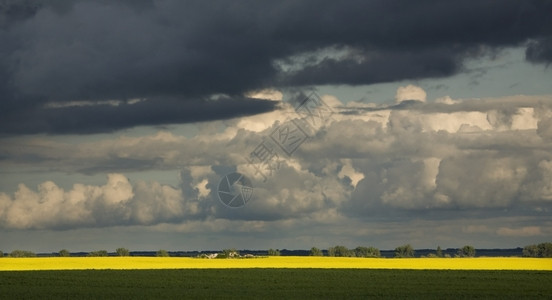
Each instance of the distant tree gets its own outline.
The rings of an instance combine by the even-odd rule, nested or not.
[[[360,246],[359,246],[354,249],[353,250],[354,253],[356,257],[367,257],[368,253],[368,247]]]
[[[436,250],[436,256],[439,257],[443,257],[443,254],[442,250],[440,246],[438,246]]]
[[[159,257],[168,257],[170,256],[167,250],[160,249],[162,250],[158,250],[156,253],[156,256]]]
[[[401,258],[405,258],[414,257],[415,253],[415,252],[411,245],[409,244],[405,244],[407,245],[400,246],[396,248],[395,249],[395,257]]]
[[[354,256],[354,251],[349,250],[347,247],[338,245],[334,247],[330,247],[328,250],[328,254],[329,256],[342,257],[349,257]]]
[[[534,245],[529,245],[525,246],[522,252],[522,255],[525,257],[539,257],[539,248],[537,245],[533,244]]]
[[[94,257],[104,257],[108,256],[108,252],[105,250],[97,250],[99,251],[95,251],[89,252],[87,256]]]
[[[117,248],[116,251],[117,255],[120,256],[128,256],[130,255],[130,251],[128,249],[124,248]]]
[[[309,254],[311,256],[323,256],[323,252],[319,248],[313,247],[312,247]]]
[[[58,254],[61,257],[69,257],[70,255],[70,254],[69,250],[65,249],[63,249],[59,251]]]
[[[444,258],[451,258],[451,255],[447,253],[445,255],[444,253]]]
[[[3,257],[4,255],[4,254],[1,250],[0,252],[0,257]]]
[[[367,247],[359,246],[353,250],[356,257],[381,257],[380,250],[374,247]]]
[[[544,257],[548,258],[552,257],[552,243],[548,242],[544,243],[540,243],[538,246],[539,252],[539,257]]]
[[[534,244],[525,246],[523,250],[523,256],[528,257],[552,257],[552,243],[548,242],[544,242],[546,243]]]
[[[276,250],[271,248],[271,249],[268,250],[268,256],[280,256],[280,254],[281,254],[279,250],[277,248]]]
[[[474,247],[470,245],[467,245],[458,250],[458,255],[461,257],[474,257],[476,252],[475,248]]]
[[[21,250],[14,250],[10,253],[10,257],[35,257],[36,255],[35,253],[31,251]]]

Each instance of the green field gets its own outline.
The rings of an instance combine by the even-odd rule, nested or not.
[[[5,299],[119,299],[123,298],[142,299],[211,298],[302,299],[315,298],[322,299],[329,298],[352,299],[380,298],[467,299],[481,298],[520,299],[552,299],[552,271],[527,271],[395,270],[353,269],[185,269],[161,270],[85,270],[63,271],[10,271],[0,272],[0,298]]]

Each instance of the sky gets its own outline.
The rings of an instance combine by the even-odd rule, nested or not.
[[[302,1],[50,0],[0,0],[0,251],[23,249],[38,252],[109,250],[125,247],[131,250],[307,249],[344,245],[348,247],[367,246],[389,249],[408,243],[415,248],[453,248],[471,244],[477,248],[512,248],[552,240],[552,1],[467,1],[463,0],[385,1]],[[232,186],[250,201],[239,207],[228,207],[221,201],[219,184],[234,171],[245,177],[252,193],[245,195],[241,185]]]

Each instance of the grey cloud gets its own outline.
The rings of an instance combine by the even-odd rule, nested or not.
[[[458,100],[454,103],[447,104],[443,103],[426,103],[416,100],[405,100],[397,104],[373,106],[365,106],[367,105],[356,106],[353,104],[339,107],[339,113],[346,115],[361,115],[367,112],[374,112],[391,110],[398,111],[405,110],[416,111],[424,113],[443,113],[466,112],[486,112],[493,111],[497,113],[496,117],[505,121],[517,112],[519,108],[528,107],[532,107],[536,110],[550,110],[552,106],[550,95],[531,96],[519,95],[514,96],[499,98],[468,99]]]
[[[300,147],[295,154],[300,157],[310,171],[319,174],[324,167],[326,159],[334,160],[343,158],[370,159],[383,162],[402,157],[442,157],[443,153],[453,151],[489,150],[498,151],[522,151],[545,150],[549,145],[540,138],[545,137],[549,110],[542,104],[550,102],[546,98],[518,96],[518,99],[469,101],[466,105],[473,113],[466,113],[462,104],[446,106],[437,103],[415,104],[424,109],[368,111],[362,114],[335,116],[343,119],[333,123],[329,129],[320,131]],[[23,164],[31,157],[34,166],[65,172],[81,172],[92,173],[128,171],[137,171],[151,168],[163,170],[192,165],[236,165],[272,130],[274,125],[259,133],[236,127],[240,119],[217,124],[229,127],[227,132],[211,133],[208,141],[201,133],[191,139],[161,131],[156,135],[132,138],[116,138],[75,145],[51,142],[46,138],[26,139],[4,139],[0,148],[7,162]],[[519,132],[516,126],[521,125],[529,127]],[[533,108],[522,114],[518,109]],[[287,115],[282,111],[282,119]],[[274,118],[265,116],[260,118]]]
[[[343,204],[342,208],[345,213],[358,217],[428,218],[456,218],[460,215],[479,218],[472,214],[482,210],[484,215],[503,215],[522,216],[545,215],[550,209],[550,187],[547,180],[550,167],[550,142],[540,138],[539,131],[549,116],[539,110],[549,100],[531,101],[521,95],[517,100],[511,99],[475,102],[469,105],[478,113],[472,116],[459,107],[446,114],[440,112],[430,113],[432,105],[440,108],[440,104],[423,104],[426,109],[398,110],[388,110],[389,116],[386,123],[379,123],[375,112],[360,114],[365,120],[349,120],[350,115],[328,127],[324,135],[320,135],[305,146],[304,164],[324,163],[323,158],[353,158],[353,167],[365,176],[358,184],[350,199]],[[495,124],[500,118],[489,118],[503,107],[508,120]],[[531,114],[520,114],[514,107],[532,107],[536,111]],[[484,129],[478,127],[470,131],[460,130],[467,124],[485,124]],[[526,129],[514,129],[522,119],[532,120]],[[454,124],[457,117],[460,121],[458,129],[442,127],[447,124]]]
[[[218,136],[214,134],[205,136],[201,135],[191,138],[174,135],[164,131],[159,131],[156,135],[131,138],[122,137],[76,144],[55,142],[40,138],[28,140],[23,140],[16,138],[3,139],[0,145],[1,152],[6,154],[5,164],[25,165],[32,162],[34,168],[42,170],[69,172],[78,172],[91,175],[109,172],[135,172],[143,170],[166,170],[191,166],[231,166],[240,163],[240,155],[247,155],[247,149],[258,143],[259,136],[251,132],[242,130],[233,135],[227,136],[223,133]],[[230,169],[223,168],[222,172],[230,172]]]
[[[501,108],[501,101],[481,102],[474,116],[461,111],[446,114],[393,109],[386,117],[374,116],[384,112],[366,112],[362,115],[336,115],[335,120],[307,141],[264,183],[255,179],[255,199],[242,209],[230,210],[218,202],[216,190],[221,177],[231,171],[247,172],[246,162],[242,160],[275,125],[270,125],[262,132],[253,132],[239,125],[239,121],[227,121],[227,131],[187,138],[166,132],[140,137],[122,137],[77,145],[57,143],[42,137],[28,142],[38,147],[25,147],[23,142],[0,145],[7,158],[1,164],[25,164],[13,160],[20,153],[41,157],[34,167],[49,169],[62,164],[65,171],[72,172],[86,165],[107,166],[115,157],[129,162],[130,166],[121,165],[121,169],[139,170],[144,161],[157,161],[153,169],[180,170],[180,186],[170,186],[159,183],[130,182],[124,175],[115,175],[104,185],[93,186],[78,184],[62,193],[52,182],[43,183],[37,190],[20,188],[18,193],[0,195],[0,209],[4,228],[55,228],[113,226],[165,226],[177,232],[265,236],[277,236],[286,230],[295,231],[300,225],[305,234],[313,229],[313,237],[329,229],[329,236],[355,240],[365,235],[374,240],[401,243],[413,233],[422,233],[414,242],[433,241],[436,234],[444,245],[456,242],[445,238],[452,233],[462,240],[511,242],[511,236],[530,231],[533,238],[543,238],[550,230],[547,219],[552,208],[552,156],[550,152],[550,141],[540,138],[538,128],[543,125],[535,120],[547,118],[548,110],[522,97],[504,100],[513,106],[532,105],[536,113],[516,116],[510,121],[495,127],[491,125],[484,110],[494,111]],[[342,173],[346,165],[363,176],[354,186],[352,178]],[[459,130],[462,126],[444,127],[444,123],[457,122],[475,127],[467,131]],[[58,210],[44,203],[59,203],[63,200],[69,204]],[[519,118],[527,118],[526,129],[515,129]],[[438,232],[443,226],[450,229],[446,235]],[[30,211],[29,217],[17,218],[24,211]],[[526,241],[528,237],[517,237],[515,241]]]
[[[78,170],[78,172],[85,174],[95,174],[103,172],[115,172],[136,171],[147,170],[159,168],[158,166],[162,164],[162,158],[156,158],[140,159],[120,157],[115,156],[107,159],[102,159],[100,163],[85,167]]]
[[[503,158],[499,156],[493,156],[487,157],[479,152],[477,156],[471,155],[449,158],[442,161],[439,167],[439,173],[436,179],[437,195],[442,197],[442,201],[451,201],[450,205],[461,208],[468,207],[496,207],[503,208],[512,206],[513,202],[519,197],[519,190],[529,171],[525,162],[521,161],[516,157],[511,157]]]

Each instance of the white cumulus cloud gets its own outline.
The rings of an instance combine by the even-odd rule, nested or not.
[[[423,102],[426,102],[427,95],[424,89],[418,86],[412,85],[410,84],[406,86],[402,86],[397,89],[395,97],[396,102],[399,103],[405,100],[415,100]]]
[[[29,188],[22,183],[12,197],[5,193],[0,193],[0,227],[23,229],[60,228],[133,224],[151,224],[179,220],[186,216],[194,215],[198,212],[197,201],[186,201],[181,190],[170,186],[160,184],[156,182],[148,183],[140,181],[133,185],[129,182],[128,178],[121,174],[109,174],[106,185],[97,186],[80,184],[74,184],[71,190],[66,191],[51,181],[47,181],[39,185],[36,191]]]

